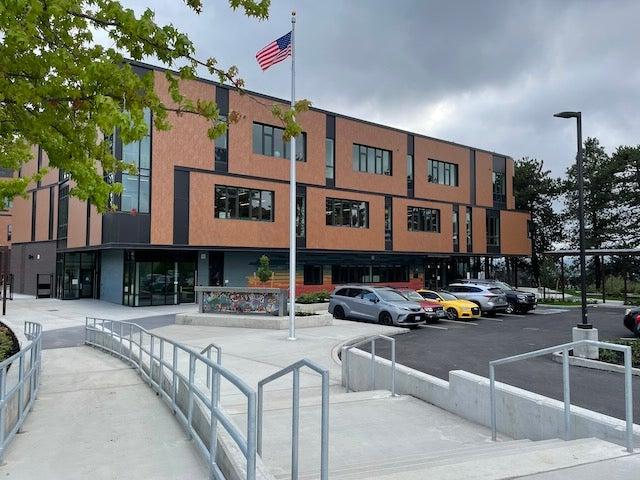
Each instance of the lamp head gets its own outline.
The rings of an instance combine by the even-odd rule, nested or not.
[[[578,118],[581,116],[581,112],[564,111],[554,114],[554,117],[563,118]]]

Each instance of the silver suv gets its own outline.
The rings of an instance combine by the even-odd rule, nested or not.
[[[392,288],[354,285],[338,286],[331,295],[328,310],[336,319],[344,319],[349,318],[370,320],[381,324],[412,327],[422,324],[426,321],[426,313],[419,304],[408,300]]]
[[[507,309],[508,305],[505,293],[500,288],[490,285],[455,283],[450,285],[445,289],[460,299],[467,300],[477,304],[480,308],[482,313],[492,315],[496,313],[504,313]]]

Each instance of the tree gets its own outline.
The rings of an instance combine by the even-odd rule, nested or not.
[[[621,221],[624,206],[620,201],[619,193],[620,177],[625,168],[619,158],[611,158],[600,144],[597,138],[587,138],[584,144],[583,176],[584,180],[584,209],[585,245],[587,249],[613,246],[615,242],[623,233],[621,229]],[[578,197],[576,165],[572,164],[567,170],[567,177],[563,182],[563,190],[565,201],[563,217],[568,228],[565,229],[566,238],[573,246],[578,246],[578,232],[577,223]],[[600,258],[596,256],[594,262],[596,288],[600,288],[602,275],[602,267]]]
[[[7,0],[0,2],[0,167],[17,170],[32,158],[31,145],[38,145],[48,154],[50,165],[68,173],[75,184],[70,193],[97,206],[100,211],[107,209],[109,194],[121,192],[121,185],[104,181],[107,174],[118,171],[135,173],[135,167],[118,160],[111,153],[110,137],[116,129],[125,143],[141,139],[147,130],[143,115],[145,109],[151,109],[155,128],[162,131],[170,128],[167,112],[172,111],[180,115],[200,115],[210,122],[209,137],[214,138],[226,132],[227,124],[219,121],[219,111],[214,101],[192,100],[181,93],[180,81],[194,78],[200,68],[220,82],[242,91],[244,84],[235,66],[221,68],[213,57],[201,61],[195,57],[195,48],[189,37],[171,25],[156,25],[153,11],[149,9],[139,16],[116,0]],[[127,63],[127,59],[140,60],[152,56],[164,65],[178,72],[166,72],[172,104],[164,104],[153,90],[152,75],[138,76]],[[273,113],[285,126],[285,140],[302,132],[295,120],[295,114],[308,108],[309,102],[301,100],[293,111],[274,106]],[[259,19],[267,19],[271,0],[228,0],[231,9],[242,9],[245,15]],[[8,199],[25,194],[28,186],[40,178],[41,174],[0,181],[0,196]],[[105,32],[114,46],[106,47],[95,41],[97,31]],[[202,0],[185,0],[186,5],[197,15],[202,9]],[[230,111],[229,122],[237,121],[239,113]]]
[[[270,280],[273,274],[273,273],[270,269],[270,261],[268,256],[262,255],[259,260],[259,265],[256,274],[260,281],[264,283]]]
[[[617,199],[621,206],[620,219],[621,226],[618,230],[620,235],[615,240],[615,247],[626,248],[638,248],[640,245],[640,239],[636,233],[637,227],[637,220],[640,215],[640,145],[635,147],[627,146],[619,146],[612,155],[612,162],[618,166],[618,184],[614,192]]]
[[[515,162],[514,181],[515,205],[517,209],[528,210],[531,214],[531,233],[533,245],[531,263],[532,273],[536,283],[540,284],[541,272],[541,261],[539,256],[541,252],[551,250],[554,242],[560,237],[562,228],[560,218],[554,209],[554,203],[557,199],[560,192],[560,184],[558,180],[551,177],[551,172],[544,169],[544,161],[525,157]]]

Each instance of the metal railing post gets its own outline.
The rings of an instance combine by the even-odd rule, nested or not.
[[[207,389],[211,387],[211,383],[212,369],[209,365],[207,365],[206,382]],[[211,361],[211,348],[210,346],[207,350],[207,359]],[[213,396],[212,398],[212,403],[213,401]]]
[[[375,390],[375,339],[374,337],[371,341],[371,354],[370,375],[370,390]]]
[[[495,441],[497,440],[496,410],[495,385],[495,366],[490,364],[489,371],[490,369],[490,398],[491,420],[491,432],[492,440]]]
[[[329,373],[325,371],[322,374],[322,400],[321,423],[321,480],[328,480],[329,476],[328,469],[329,461],[328,456],[329,434]]]
[[[632,382],[632,356],[631,347],[627,346],[624,352],[625,372],[625,409],[626,431],[626,436],[627,452],[632,453],[634,449],[633,420],[633,405]]]
[[[150,340],[150,370],[149,368],[150,374],[150,382],[151,386],[155,389],[154,372],[154,343],[155,343],[153,334],[149,334]]]
[[[256,444],[257,438],[256,433],[256,395],[254,391],[247,394],[247,453],[246,457],[247,467],[247,480],[255,480],[256,474]]]
[[[211,466],[215,465],[216,461],[217,447],[217,414],[218,406],[215,400],[217,398],[218,392],[217,391],[218,387],[215,381],[211,385],[211,404],[212,406],[211,411],[210,434],[210,444],[209,453],[211,461]]]
[[[570,440],[572,435],[571,432],[571,424],[570,401],[570,390],[569,367],[569,359],[568,350],[566,347],[563,351],[563,389],[564,411],[564,432],[565,440]]]
[[[0,370],[0,460],[3,458],[4,454],[5,429],[6,419],[6,412],[7,404],[5,403],[6,387],[6,367],[1,367]]]
[[[18,366],[19,370],[18,371],[18,418],[19,422],[22,419],[24,411],[24,355],[20,355]]]
[[[173,347],[172,370],[172,411],[174,415],[177,411],[176,401],[177,389],[177,355],[178,349],[176,344],[174,344]]]
[[[395,385],[396,375],[396,365],[395,344],[395,340],[393,337],[391,344],[392,369],[391,374],[391,386],[392,396],[396,396],[396,389]]]
[[[129,348],[128,357],[130,361],[132,361],[133,353],[133,324],[129,324],[129,335],[128,339],[129,343]]]
[[[195,358],[194,354],[190,352],[189,357],[189,369],[188,402],[188,415],[187,419],[188,425],[188,435],[190,440],[192,437],[191,431],[192,427],[193,407],[194,400],[193,395],[193,386],[195,371]]]
[[[299,369],[295,369],[293,372],[293,380],[292,421],[292,446],[291,469],[291,476],[292,480],[298,480],[298,476],[299,444],[299,386]]]
[[[344,346],[342,348],[342,361],[344,362],[345,366],[345,388],[347,393],[351,392],[350,391],[349,380],[350,380],[349,375],[349,367],[348,358],[349,348]]]
[[[263,415],[264,398],[263,385],[259,384],[257,391],[257,451],[258,455],[262,455],[262,449]]]

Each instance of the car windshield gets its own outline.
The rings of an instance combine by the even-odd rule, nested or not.
[[[504,282],[498,281],[499,282],[495,282],[497,286],[503,290],[510,290],[508,291],[515,290],[510,285]]]
[[[400,293],[409,300],[414,301],[424,301],[423,297],[418,293],[417,292],[408,290],[409,291],[401,291]]]
[[[447,300],[457,300],[457,297],[456,297],[450,293],[446,292],[438,292],[438,294],[442,299]]]
[[[382,300],[393,302],[408,301],[405,297],[396,291],[392,290],[377,290],[376,293],[380,296]]]

